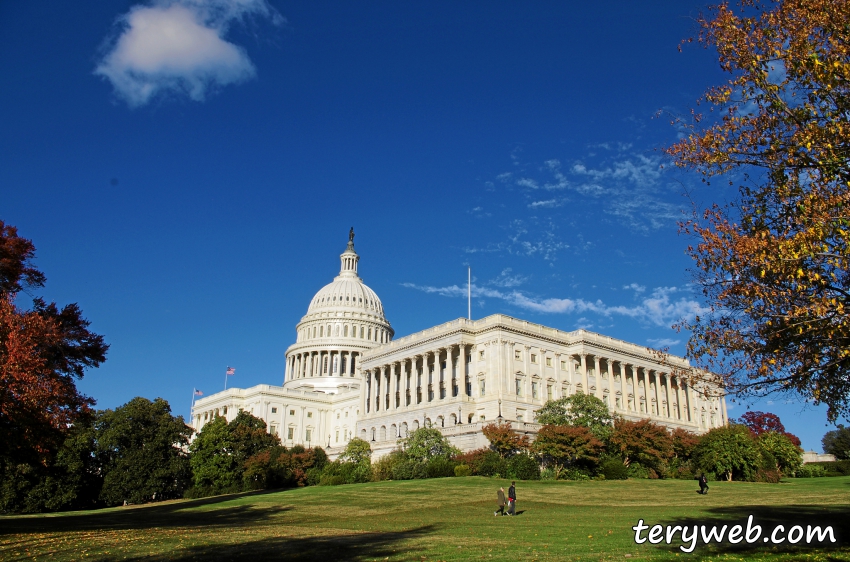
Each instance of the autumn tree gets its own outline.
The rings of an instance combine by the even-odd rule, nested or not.
[[[691,459],[693,451],[700,440],[700,436],[694,433],[681,428],[676,428],[670,433],[672,442],[674,457],[684,462]]]
[[[604,449],[604,444],[589,428],[582,426],[545,425],[539,430],[532,447],[532,451],[541,457],[543,461],[554,469],[556,477],[566,468],[575,468],[587,470],[592,470],[597,464]]]
[[[0,473],[6,491],[16,490],[0,497],[0,511],[15,509],[22,504],[17,498],[26,496],[39,479],[46,478],[59,450],[75,424],[86,424],[91,417],[94,401],[78,392],[75,381],[82,378],[87,368],[96,367],[104,361],[108,347],[101,336],[90,332],[88,323],[76,303],[60,307],[35,296],[30,308],[22,308],[16,300],[20,292],[30,292],[43,286],[46,277],[31,263],[36,251],[32,242],[19,236],[16,229],[0,221],[0,434]]]
[[[489,440],[491,448],[495,451],[503,458],[510,456],[520,451],[529,449],[529,440],[527,435],[521,435],[515,432],[512,428],[510,422],[500,424],[492,423],[485,425],[482,429],[484,436]]]
[[[633,462],[637,462],[645,467],[653,469],[659,473],[663,473],[664,466],[673,456],[674,452],[672,439],[666,428],[649,420],[630,421],[623,419],[617,419],[614,426],[614,430],[609,440],[609,446],[611,450],[623,458],[623,462],[627,466]]]
[[[736,421],[748,427],[753,434],[757,437],[766,432],[773,432],[784,435],[797,447],[801,447],[801,441],[797,436],[786,431],[779,417],[775,414],[758,411],[747,411]]]
[[[850,395],[850,193],[850,25],[850,4],[844,0],[740,0],[740,10],[723,1],[699,21],[699,41],[718,52],[720,66],[731,78],[706,92],[704,102],[714,114],[696,113],[691,121],[678,120],[687,136],[666,150],[678,166],[698,171],[706,182],[718,176],[738,187],[738,197],[700,212],[681,225],[683,232],[696,238],[688,253],[695,259],[694,279],[707,300],[707,312],[681,325],[692,331],[687,351],[700,365],[725,377],[728,389],[740,395],[763,395],[776,391],[791,391],[827,407],[830,421],[847,414]]]
[[[607,405],[601,400],[594,396],[581,393],[577,393],[572,395],[555,400],[548,400],[535,414],[535,422],[546,425],[566,425],[586,427],[592,431],[597,438],[605,440],[610,435],[613,418]]]

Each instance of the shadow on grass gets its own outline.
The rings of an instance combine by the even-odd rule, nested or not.
[[[263,560],[283,560],[300,562],[317,561],[327,562],[372,560],[401,555],[408,559],[416,556],[417,547],[401,544],[405,541],[418,538],[436,532],[436,527],[430,525],[404,531],[392,532],[350,534],[294,538],[290,537],[276,537],[245,541],[233,544],[221,544],[201,545],[156,555],[147,555],[136,558],[124,558],[124,560],[139,560],[152,561],[225,560],[257,562]]]
[[[709,508],[696,517],[657,522],[644,521],[648,525],[673,526],[677,525],[689,527],[688,536],[692,533],[694,525],[710,527],[714,526],[719,531],[727,525],[723,542],[705,544],[701,529],[694,555],[729,553],[766,552],[789,555],[788,560],[796,559],[790,555],[816,551],[826,553],[838,551],[846,552],[850,547],[850,508],[846,505],[834,506],[788,505],[784,506],[744,506]],[[824,529],[831,526],[835,542],[826,537],[824,541],[818,541],[818,535],[812,535],[813,541],[807,544],[806,534],[809,526]],[[747,524],[750,515],[754,516],[752,526],[761,526],[761,532],[754,542],[748,543],[746,538]],[[742,526],[741,542],[734,544],[728,541],[728,531],[736,525]],[[659,549],[680,553],[681,532],[677,532],[672,545],[660,544]],[[803,528],[802,538],[795,545],[786,540],[791,530],[795,525]],[[779,544],[772,543],[771,534],[777,529],[776,539],[785,539]],[[778,529],[779,524],[783,526],[782,531]],[[645,539],[647,530],[642,535]]]
[[[216,504],[241,498],[278,492],[278,490],[225,495],[199,499],[128,507],[34,516],[4,517],[0,520],[0,536],[24,533],[35,533],[102,530],[130,530],[202,526],[234,528],[264,521],[292,509],[286,506],[267,506],[259,507],[249,504],[244,504],[207,510],[197,508]]]

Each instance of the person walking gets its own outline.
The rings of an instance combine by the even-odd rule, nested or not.
[[[504,510],[506,502],[506,498],[503,486],[497,491],[498,505],[499,509],[494,512],[494,516],[502,515],[506,515]]]
[[[512,481],[511,485],[508,491],[508,515],[512,516],[516,514],[516,498],[515,481]]]
[[[699,493],[703,495],[707,494],[709,488],[707,483],[707,479],[704,473],[700,473],[700,474],[697,478],[700,488]]]

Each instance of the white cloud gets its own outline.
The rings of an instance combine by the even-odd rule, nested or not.
[[[533,209],[536,208],[554,208],[562,205],[562,201],[555,199],[549,199],[551,200],[536,201],[528,204],[528,207]]]
[[[522,187],[526,187],[532,189],[538,189],[539,187],[536,181],[532,179],[528,178],[522,178],[515,183]]]
[[[473,296],[478,297],[496,298],[523,309],[539,313],[558,314],[584,313],[589,312],[608,317],[616,315],[630,317],[654,325],[668,327],[684,318],[692,318],[697,314],[704,313],[705,309],[697,302],[684,297],[674,300],[670,296],[680,290],[675,287],[656,287],[649,296],[632,306],[610,306],[599,300],[593,302],[582,299],[560,298],[536,298],[517,290],[507,291],[472,285],[471,290]],[[466,288],[455,285],[444,287],[421,286],[411,283],[403,283],[403,286],[429,293],[450,297],[466,297]]]
[[[631,283],[631,284],[623,286],[623,289],[628,290],[633,290],[637,293],[641,293],[645,291],[646,287],[638,284],[636,283]]]
[[[224,37],[232,24],[254,17],[267,19],[278,25],[284,20],[265,0],[155,0],[152,4],[135,6],[118,20],[119,34],[108,43],[108,49],[93,72],[111,81],[117,95],[122,98],[132,107],[144,105],[159,95],[185,95],[196,101],[202,101],[208,93],[220,87],[245,81],[255,76],[256,70],[243,48],[228,41]]]
[[[660,348],[669,347],[674,345],[678,345],[681,341],[677,339],[676,340],[668,338],[663,338],[659,339],[648,339],[647,341],[656,348]]]

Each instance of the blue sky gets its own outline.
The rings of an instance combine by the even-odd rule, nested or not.
[[[378,293],[398,337],[465,315],[466,267],[473,267],[473,318],[502,312],[567,331],[582,327],[643,345],[665,346],[682,355],[687,336],[669,328],[676,319],[700,309],[701,302],[688,285],[687,239],[677,234],[676,222],[689,204],[685,191],[700,205],[734,195],[667,166],[659,149],[678,138],[670,116],[687,114],[705,88],[724,79],[711,51],[678,43],[693,34],[701,4],[686,1],[563,3],[452,2],[286,3],[273,0],[195,0],[68,3],[0,2],[0,217],[37,245],[37,264],[49,277],[42,295],[61,304],[75,301],[111,346],[107,362],[78,384],[105,409],[139,396],[167,398],[176,414],[187,415],[193,387],[208,394],[222,389],[225,366],[237,368],[230,385],[281,384],[288,345],[312,295],[337,274],[349,227],[355,226],[362,278]],[[807,449],[819,450],[826,423],[824,410],[781,397],[751,407],[776,413]],[[730,416],[740,416],[746,406],[730,404]]]

